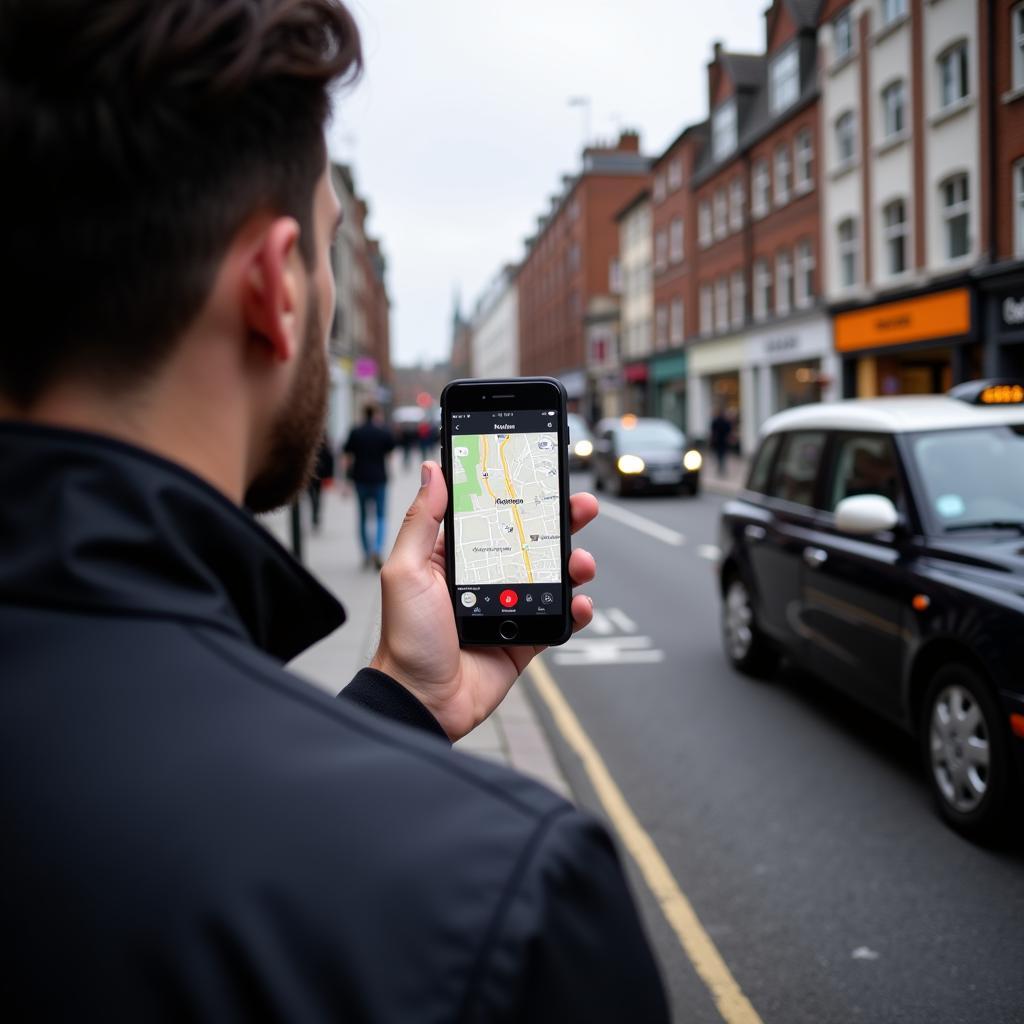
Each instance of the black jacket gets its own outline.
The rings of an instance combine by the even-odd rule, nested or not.
[[[668,1019],[662,989],[612,846],[603,828],[545,789],[505,769],[453,753],[430,714],[390,678],[363,671],[337,701],[283,670],[282,664],[343,621],[341,606],[252,519],[195,476],[151,454],[91,434],[0,424],[0,819],[2,827],[0,1006],[6,1020],[447,1022],[454,1021],[660,1021]]]

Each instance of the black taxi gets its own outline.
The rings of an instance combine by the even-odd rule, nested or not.
[[[781,655],[916,734],[927,776],[943,817],[960,832],[977,837],[995,830],[1020,810],[1024,791],[1024,385],[1010,380],[961,384],[947,395],[854,400],[805,406],[778,414],[767,422],[744,489],[724,506],[720,529],[722,628],[725,653],[736,668],[755,676],[771,672]]]

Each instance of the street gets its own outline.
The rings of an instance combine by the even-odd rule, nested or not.
[[[721,651],[714,559],[718,511],[724,499],[704,492],[698,497],[612,498],[602,495],[602,514],[579,541],[597,557],[598,579],[588,588],[598,613],[587,634],[544,656],[548,668],[643,828],[648,832],[744,994],[764,1022],[1024,1022],[1024,855],[1019,838],[993,851],[968,843],[942,824],[930,804],[913,741],[815,680],[786,669],[769,682],[750,681],[729,668]],[[633,863],[628,863],[679,1021],[721,1021],[720,1013]],[[589,778],[534,688],[531,695],[581,805],[602,814]],[[578,475],[573,490],[591,489],[590,477]]]

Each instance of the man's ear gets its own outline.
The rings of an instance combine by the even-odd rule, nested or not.
[[[269,346],[273,359],[287,361],[295,356],[299,344],[297,324],[298,281],[296,272],[300,256],[297,250],[300,228],[294,218],[280,217],[269,223],[255,241],[249,255],[243,283],[243,314],[248,331],[262,340]]]

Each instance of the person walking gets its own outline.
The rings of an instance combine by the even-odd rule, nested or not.
[[[369,404],[364,411],[364,422],[351,430],[343,448],[346,478],[352,481],[356,491],[359,535],[364,557],[364,566],[380,569],[383,565],[382,552],[386,534],[386,514],[388,471],[387,460],[395,445],[394,435],[382,426],[375,406]],[[372,513],[376,521],[374,536],[371,542],[368,520]]]
[[[329,485],[334,476],[335,462],[329,439],[325,436],[321,443],[317,454],[315,466],[309,480],[307,491],[310,499],[312,524],[314,531],[319,531],[321,524],[321,513],[322,491],[325,484]]]
[[[727,412],[724,406],[719,406],[717,411],[710,424],[710,437],[711,447],[716,458],[718,475],[722,478],[726,476],[728,465],[728,455],[734,431],[733,421]]]
[[[450,748],[491,714],[538,651],[531,647],[460,648],[447,581],[441,525],[449,497],[440,465],[428,461],[381,578],[380,642],[370,663],[333,699],[285,666],[344,622],[343,606],[253,518],[302,494],[325,429],[330,381],[327,336],[336,301],[330,249],[341,218],[323,135],[335,87],[361,67],[358,29],[343,4],[323,0],[4,0],[0,41],[0,140],[7,194],[0,258],[7,303],[0,340],[0,806],[3,810],[2,1007],[8,1021],[371,1022],[378,1024],[669,1021],[664,990],[614,845],[602,824],[535,782]],[[577,546],[566,565],[576,628],[592,621],[592,603],[577,588],[595,578],[594,558]],[[569,526],[576,533],[598,515],[595,498],[572,495]]]

